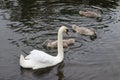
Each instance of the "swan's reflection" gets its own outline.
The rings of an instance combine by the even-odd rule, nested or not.
[[[64,66],[64,62],[59,63],[58,65],[52,67],[44,68],[43,69],[32,70],[32,69],[24,69],[24,68],[20,67],[20,70],[21,70],[21,75],[23,79],[23,78],[28,76],[29,77],[29,76],[35,76],[36,78],[40,79],[40,78],[43,78],[44,76],[47,76],[47,75],[49,76],[48,74],[51,72],[52,74],[54,71],[51,70],[55,69],[56,72],[56,76],[58,78],[58,80],[63,80],[64,78],[63,70],[62,70]],[[57,68],[57,70],[56,69]],[[28,75],[26,76],[26,75]],[[51,75],[50,75],[51,76]],[[53,77],[53,76],[52,77]],[[52,80],[52,79],[51,80]]]
[[[64,62],[62,62],[62,64],[61,62],[57,68],[57,74],[56,75],[58,76],[58,80],[63,80],[64,77],[63,70],[62,70],[64,66]]]
[[[22,76],[26,75],[30,76],[33,75],[38,78],[40,78],[40,77],[45,75],[48,74],[49,74],[49,73],[52,69],[52,67],[45,68],[41,69],[34,70],[30,69],[25,69],[21,67],[20,70],[21,68],[21,75],[24,75]]]

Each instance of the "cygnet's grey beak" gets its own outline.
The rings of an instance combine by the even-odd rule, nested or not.
[[[75,34],[76,31],[73,29],[72,30]]]
[[[70,28],[70,31],[75,33],[76,31],[72,28]]]

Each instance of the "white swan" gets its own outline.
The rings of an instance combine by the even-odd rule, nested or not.
[[[68,35],[68,28],[64,26],[60,27],[60,28],[58,32],[58,52],[57,56],[52,56],[42,51],[36,50],[31,51],[29,55],[27,55],[24,59],[24,57],[21,53],[20,60],[20,66],[24,68],[29,68],[36,69],[49,67],[57,64],[61,62],[62,62],[63,58],[64,58],[63,45],[63,32],[66,32]]]

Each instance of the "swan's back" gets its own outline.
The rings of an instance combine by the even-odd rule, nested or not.
[[[32,50],[29,55],[24,58],[27,60],[31,60],[36,61],[40,63],[48,63],[53,62],[54,56],[52,56],[42,51],[36,50]]]

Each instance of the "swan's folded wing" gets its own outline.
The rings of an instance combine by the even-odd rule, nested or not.
[[[53,56],[50,55],[42,51],[36,50],[32,50],[34,51],[31,51],[29,55],[24,58],[26,59],[30,59],[36,61],[34,62],[43,63],[51,63],[53,59]]]
[[[42,51],[36,50],[32,50],[29,55],[26,56],[25,59],[30,59],[38,55],[45,55],[46,53]]]

